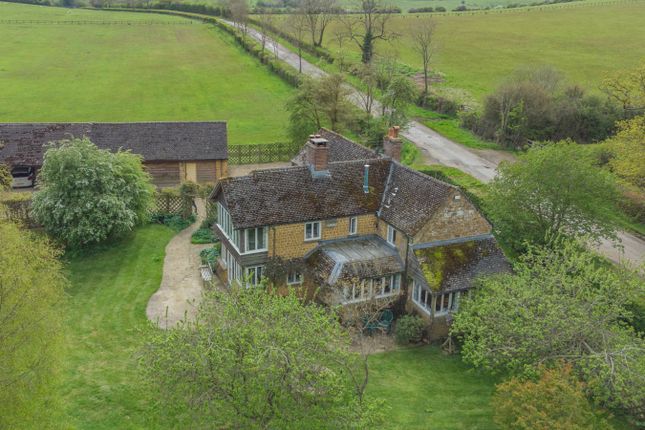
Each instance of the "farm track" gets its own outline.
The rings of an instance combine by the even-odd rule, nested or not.
[[[501,154],[499,158],[490,156],[485,158],[416,121],[412,121],[402,135],[420,148],[425,154],[440,164],[457,168],[484,182],[489,182],[496,176],[498,163],[506,157]],[[645,240],[626,232],[621,231],[617,234],[623,249],[620,249],[610,242],[605,241],[597,248],[601,254],[615,262],[625,261],[635,265],[642,264],[645,260]],[[320,77],[328,74],[324,71],[303,59],[299,59],[298,55],[271,39],[267,39],[267,45],[276,51],[279,59],[297,69],[302,63],[302,73],[314,77]],[[248,28],[248,35],[261,42],[262,36],[256,29]],[[351,87],[353,92],[352,99],[355,104],[359,105],[361,96],[359,91]],[[230,26],[234,26],[233,22],[221,19],[222,22]],[[372,110],[378,111],[380,107],[376,103]]]

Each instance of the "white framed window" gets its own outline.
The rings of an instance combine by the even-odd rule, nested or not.
[[[401,278],[401,274],[395,274],[378,278],[363,279],[358,283],[350,285],[344,287],[343,296],[343,303],[349,303],[363,301],[373,298],[381,298],[395,295],[400,293]]]
[[[357,234],[358,221],[358,217],[350,217],[349,220],[349,235],[353,235]]]
[[[305,223],[305,234],[304,236],[306,241],[311,240],[316,240],[321,238],[321,224],[319,220],[315,222],[311,222]]]
[[[303,274],[297,271],[290,271],[287,275],[287,284],[290,285],[301,284],[303,281]]]
[[[245,268],[245,281],[247,282],[247,286],[255,286],[259,285],[263,276],[263,270],[264,266],[253,266]]]
[[[267,250],[268,237],[268,228],[264,227],[259,227],[257,228],[251,228],[245,230],[245,253],[258,252]]]
[[[396,229],[390,225],[388,225],[387,228],[387,242],[391,244],[392,245],[396,245],[396,241],[397,233]]]
[[[440,316],[448,313],[457,311],[461,292],[454,292],[439,294],[434,297],[432,296],[431,292],[416,282],[413,283],[412,297],[412,301],[423,311],[430,315]],[[433,305],[433,299],[434,298],[434,308]]]
[[[235,229],[229,212],[221,203],[217,202],[217,214],[218,212],[217,224],[219,228],[229,240],[233,245],[238,252],[240,248],[240,231]]]

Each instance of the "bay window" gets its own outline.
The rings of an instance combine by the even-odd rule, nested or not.
[[[245,253],[252,252],[267,251],[267,236],[268,228],[264,227],[258,227],[256,228],[250,228],[245,230],[245,236],[246,240],[245,245]]]

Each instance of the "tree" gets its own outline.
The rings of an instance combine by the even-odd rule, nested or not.
[[[43,166],[39,174],[41,189],[34,194],[32,209],[34,217],[53,236],[70,247],[78,247],[100,242],[111,236],[125,233],[132,230],[136,224],[147,219],[147,212],[153,200],[154,188],[151,184],[150,177],[143,169],[140,156],[127,152],[120,151],[116,153],[98,149],[92,142],[86,138],[62,141],[52,144],[45,153]]]
[[[618,122],[618,131],[615,136],[607,140],[606,143],[613,156],[609,163],[613,172],[622,179],[635,186],[641,189],[645,189],[645,154],[645,115],[641,115],[629,120]]]
[[[261,39],[260,41],[261,43],[262,53],[264,53],[266,48],[267,41],[269,41],[269,33],[274,25],[273,19],[273,15],[268,13],[260,13],[258,16],[259,27]]]
[[[182,322],[175,329],[161,331],[151,326],[147,346],[142,353],[141,368],[151,385],[154,394],[168,410],[177,407],[189,409],[188,419],[192,428],[208,427],[257,428],[364,428],[366,422],[372,418],[368,402],[357,397],[350,376],[350,370],[359,365],[356,355],[348,351],[349,337],[340,325],[335,314],[327,309],[314,304],[304,305],[293,292],[285,296],[265,292],[262,288],[238,288],[225,293],[214,291],[208,292],[202,302],[195,323]]]
[[[296,41],[297,49],[298,47],[299,69],[299,73],[302,73],[302,48],[304,43],[304,39],[307,29],[307,20],[306,16],[301,13],[290,14],[285,24],[288,32]]]
[[[309,31],[311,37],[312,45],[318,47],[322,46],[325,31],[329,25],[336,17],[335,8],[336,0],[302,0],[300,3],[300,13],[305,17],[307,30]]]
[[[567,430],[612,429],[611,425],[605,420],[592,408],[584,392],[586,388],[573,374],[571,366],[565,364],[551,369],[542,367],[539,369],[540,375],[536,382],[530,379],[513,377],[497,386],[492,401],[495,422],[503,429],[526,430]]]
[[[522,252],[526,241],[537,245],[546,243],[549,233],[560,233],[567,236],[584,236],[593,241],[615,237],[615,225],[613,221],[617,198],[617,188],[613,175],[594,165],[593,158],[576,144],[568,141],[533,147],[518,157],[517,163],[500,163],[497,177],[490,183],[488,197],[484,203],[497,235],[517,251]]]
[[[602,83],[602,89],[613,99],[621,105],[624,116],[628,118],[635,115],[643,114],[645,111],[645,61],[633,70],[621,71],[605,78]]]
[[[241,31],[243,39],[244,37],[245,39],[248,32],[248,24],[249,6],[247,0],[228,0],[228,6],[231,16],[231,18],[236,27]]]
[[[412,29],[412,37],[414,50],[418,54],[422,61],[424,80],[424,103],[428,94],[429,64],[436,47],[434,37],[436,25],[435,21],[430,18],[424,18],[421,22]]]
[[[61,344],[63,336],[62,311],[64,292],[67,282],[62,273],[62,266],[58,258],[59,254],[44,238],[19,229],[16,225],[0,221],[0,355],[0,428],[48,428],[48,424],[57,411],[54,390],[58,368],[60,363]]]
[[[342,20],[346,36],[356,43],[361,52],[361,59],[363,63],[367,63],[371,62],[374,55],[375,44],[378,40],[387,41],[392,40],[398,36],[388,28],[388,24],[392,16],[392,8],[385,6],[378,0],[361,0],[361,4],[358,13],[354,14],[347,14],[342,16]]]
[[[336,131],[348,124],[353,119],[354,107],[349,99],[352,91],[346,84],[342,75],[335,74],[316,79],[304,78],[295,95],[287,102],[287,108],[290,113],[290,134],[295,142],[301,142],[312,132],[323,126],[327,126]]]
[[[471,364],[497,372],[528,376],[537,375],[540,365],[552,365],[563,359],[572,365],[577,373],[586,383],[598,403],[623,409],[636,417],[644,413],[645,397],[642,387],[645,383],[645,340],[624,322],[632,321],[630,306],[645,293],[640,274],[624,267],[615,267],[604,263],[578,243],[559,239],[549,248],[530,248],[514,267],[514,273],[481,279],[479,288],[462,300],[451,329],[451,334],[462,340],[462,358]]]
[[[408,121],[407,110],[409,106],[415,99],[417,95],[417,90],[412,82],[408,77],[401,74],[396,74],[392,79],[387,86],[382,98],[382,112],[383,116],[386,120],[388,126],[404,126]]]
[[[12,182],[12,178],[9,166],[5,164],[1,163],[0,164],[0,192],[3,191],[7,190],[12,187],[11,186]]]

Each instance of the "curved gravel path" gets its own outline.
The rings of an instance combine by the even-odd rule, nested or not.
[[[205,208],[203,200],[196,198],[197,214],[196,222],[176,235],[167,245],[163,269],[163,275],[160,287],[152,296],[147,304],[146,313],[148,319],[158,324],[161,329],[172,328],[181,320],[194,318],[202,296],[203,284],[199,270],[201,263],[199,256],[201,250],[213,245],[194,245],[190,243],[192,233],[198,229],[205,216]]]

